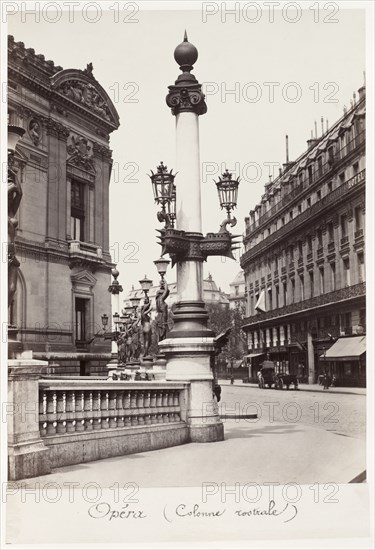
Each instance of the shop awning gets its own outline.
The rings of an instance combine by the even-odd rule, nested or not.
[[[251,354],[245,355],[245,358],[251,358],[258,357],[264,355],[264,353],[253,353],[255,354]]]
[[[243,360],[236,360],[233,365],[233,368],[238,368],[242,366]]]
[[[358,360],[362,354],[366,352],[366,336],[356,336],[358,337],[340,338],[325,352],[325,357],[323,353],[320,357],[321,360],[330,361],[345,361]]]

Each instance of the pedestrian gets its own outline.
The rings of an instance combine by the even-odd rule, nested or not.
[[[232,386],[234,383],[234,377],[232,374],[230,380]]]
[[[323,388],[324,390],[329,389],[330,381],[330,379],[327,373],[325,373],[323,377]]]

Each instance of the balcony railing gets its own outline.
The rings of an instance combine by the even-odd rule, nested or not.
[[[241,266],[243,269],[245,263],[257,254],[267,248],[276,241],[308,220],[310,221],[312,217],[321,213],[323,209],[337,203],[339,200],[347,194],[349,190],[358,185],[365,182],[365,169],[360,172],[323,197],[319,201],[314,204],[307,210],[303,212],[295,218],[284,225],[279,230],[255,245],[242,255],[241,260]]]
[[[258,322],[308,310],[322,306],[346,300],[357,297],[365,296],[366,292],[366,283],[365,282],[350,286],[338,290],[285,306],[283,307],[268,311],[259,313],[258,314],[244,319],[243,326],[254,324],[258,323]]]

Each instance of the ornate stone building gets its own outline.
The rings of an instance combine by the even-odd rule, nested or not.
[[[366,328],[365,303],[365,112],[365,87],[360,87],[359,97],[336,123],[319,138],[309,140],[307,151],[294,162],[288,162],[275,181],[267,183],[260,202],[246,219],[245,252],[241,258],[241,266],[244,270],[247,299],[247,315],[243,328],[247,332],[249,354],[253,355],[269,353],[279,369],[296,373],[307,382],[314,383],[325,369],[337,376],[341,385],[365,385],[365,370],[364,335]]]
[[[32,349],[35,358],[48,359],[56,368],[56,372],[83,374],[99,372],[110,356],[110,342],[93,336],[101,329],[101,314],[111,315],[111,296],[108,290],[113,266],[109,252],[109,185],[112,164],[109,135],[120,126],[118,114],[108,95],[93,75],[93,67],[90,62],[85,70],[64,69],[9,36],[8,45],[8,81],[9,123],[23,126],[25,133],[17,149],[16,158],[23,194],[18,216],[17,255],[21,263],[16,295],[9,309],[9,322],[19,327],[18,338],[22,341],[24,349]]]

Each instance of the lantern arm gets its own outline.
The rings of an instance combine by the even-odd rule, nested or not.
[[[170,216],[167,212],[163,211],[159,211],[157,214],[158,221],[161,222],[165,221],[165,226],[163,226],[167,229],[173,227],[173,225]]]
[[[233,240],[241,235],[233,235],[226,230],[224,224],[224,228],[221,227],[220,231],[216,233],[209,233],[201,240],[200,245],[201,252],[205,255],[205,259],[209,256],[222,256],[227,257],[231,259],[235,259],[232,252],[240,247],[234,246],[240,243]],[[225,221],[229,223],[229,219]]]
[[[220,225],[219,233],[228,233],[227,226],[227,225],[231,225],[229,226],[233,227],[237,224],[237,220],[235,217],[231,218],[232,217],[227,217]]]
[[[170,255],[172,262],[172,267],[179,261],[185,260],[188,256],[188,254],[190,247],[190,240],[189,236],[186,232],[182,230],[178,230],[170,227],[160,230],[156,230],[161,234],[157,237],[160,239],[159,243],[162,247],[161,255],[168,254]]]

